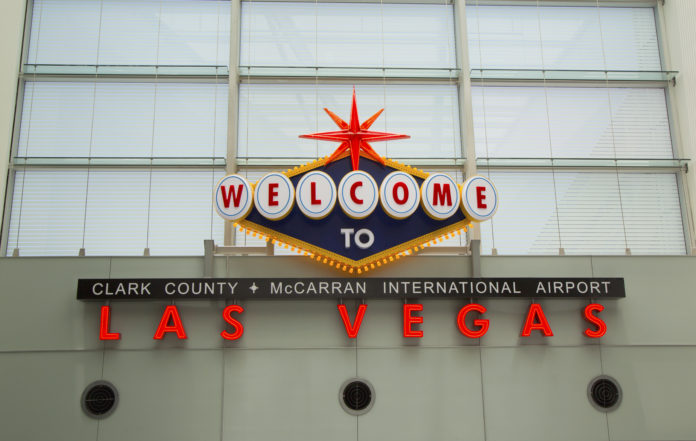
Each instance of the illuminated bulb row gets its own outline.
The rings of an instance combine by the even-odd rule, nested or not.
[[[271,239],[271,243],[285,249],[290,249],[291,252],[306,256],[319,262],[352,274],[356,272],[359,274],[365,273],[376,268],[404,257],[415,255],[418,251],[422,250],[426,247],[440,243],[445,239],[453,238],[456,235],[460,235],[473,225],[469,224],[463,228],[443,235],[422,244],[375,261],[361,267],[343,264],[325,256],[319,255],[295,246],[282,242],[275,238],[271,238],[259,232],[252,229],[243,227],[237,223],[232,224],[241,232],[245,232],[248,235],[262,239],[267,242]]]

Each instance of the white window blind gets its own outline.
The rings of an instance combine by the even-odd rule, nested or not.
[[[500,209],[491,222],[482,223],[482,253],[490,254],[494,246],[499,254],[519,255],[532,254],[557,254],[562,247],[567,254],[601,255],[606,254],[624,254],[627,247],[634,254],[686,254],[676,175],[668,173],[617,173],[613,171],[601,172],[530,171],[526,172],[491,171],[490,175],[501,195]]]
[[[221,0],[62,0],[34,0],[28,61],[33,64],[114,65],[227,65],[229,58],[229,44],[230,2]]]
[[[267,66],[376,67],[409,67],[450,68],[456,66],[452,5],[339,3],[242,2],[241,52],[240,65]]]
[[[210,199],[215,182],[225,174],[222,170],[176,171],[152,170],[152,186],[149,192],[150,170],[114,170],[92,169],[88,174],[86,170],[42,170],[18,171],[15,183],[8,246],[8,252],[19,246],[22,256],[43,255],[76,255],[83,242],[87,255],[141,255],[148,244],[153,255],[201,255],[203,251],[203,239],[212,238],[218,243],[222,242],[223,221],[213,213]]]
[[[334,123],[322,109],[326,107],[345,120],[349,121],[352,92],[352,85],[241,84],[240,89],[239,112],[238,155],[242,157],[303,157],[314,158],[330,154],[338,147],[337,143],[300,139],[298,135],[338,129]],[[391,157],[451,158],[461,156],[459,137],[457,89],[455,85],[355,85],[359,115],[362,122],[380,109],[386,108],[370,129],[410,135],[411,139],[388,142],[376,142],[371,145],[381,155]]]
[[[91,153],[91,157],[225,157],[226,146],[228,86],[208,83],[114,83],[26,82],[18,156],[49,157],[87,157]]]
[[[653,9],[648,7],[607,7],[531,6],[509,5],[483,6],[467,5],[467,26],[470,62],[472,68],[493,69],[534,69],[660,71],[661,67]]]
[[[673,153],[664,88],[658,88],[522,87],[487,87],[472,87],[477,156],[496,158],[552,157],[563,158],[673,158]]]

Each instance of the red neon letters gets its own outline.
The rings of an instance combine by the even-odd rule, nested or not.
[[[403,309],[403,336],[406,338],[423,338],[423,330],[413,330],[411,327],[412,324],[423,324],[423,317],[419,316],[413,316],[410,314],[414,311],[423,311],[423,304],[404,304]]]
[[[593,303],[587,306],[584,310],[584,318],[589,322],[597,327],[597,330],[586,329],[584,333],[587,337],[594,338],[599,338],[605,335],[607,327],[604,321],[591,313],[594,311],[600,312],[604,309],[604,305]]]
[[[367,305],[363,304],[359,305],[356,315],[354,323],[351,325],[346,306],[343,304],[338,304],[337,307],[342,320],[349,338],[356,338],[358,334],[364,315],[366,311]]]
[[[472,303],[461,308],[457,317],[457,324],[461,333],[467,337],[472,338],[480,338],[487,333],[489,326],[489,320],[485,319],[475,319],[472,324],[477,327],[477,330],[472,330],[468,328],[465,322],[466,316],[471,310],[482,314],[486,312],[486,308],[481,305]]]
[[[236,305],[228,305],[223,311],[223,319],[230,325],[235,328],[235,332],[231,333],[224,330],[220,333],[222,337],[227,340],[236,340],[240,338],[243,334],[244,330],[243,325],[237,320],[230,315],[234,312],[241,313],[244,311],[243,307]]]
[[[488,311],[483,305],[472,303],[464,306],[459,310],[456,319],[456,325],[461,334],[469,338],[481,338],[489,331],[490,321],[480,316]],[[174,333],[179,340],[188,338],[176,305],[170,305],[165,308],[153,338],[160,341],[168,333]],[[530,337],[533,330],[540,331],[541,335],[549,337],[554,335],[541,305],[533,302],[529,307],[521,333],[521,337]],[[403,338],[422,338],[424,334],[423,330],[414,329],[414,325],[424,324],[424,318],[413,313],[423,311],[423,304],[404,304],[402,312],[403,316]],[[599,338],[605,335],[607,331],[607,325],[597,314],[605,309],[601,304],[593,303],[586,306],[583,311],[583,317],[592,326],[582,331],[588,338]],[[225,323],[231,327],[229,331],[224,329],[220,334],[224,340],[237,340],[242,337],[245,331],[243,324],[237,318],[233,317],[233,313],[240,314],[244,313],[244,308],[238,305],[228,305],[222,312],[222,317]],[[367,310],[367,304],[360,304],[352,323],[345,304],[338,304],[337,308],[348,337],[353,339],[357,337]],[[105,305],[101,307],[99,333],[99,340],[121,340],[121,333],[110,331],[111,308]],[[478,317],[466,324],[470,313]]]
[[[532,330],[540,330],[544,336],[553,336],[550,326],[545,316],[541,305],[536,303],[531,303],[522,331],[521,336],[528,337],[530,336]]]
[[[99,340],[119,340],[121,334],[109,332],[110,314],[110,306],[102,306],[101,309],[100,325]]]
[[[176,333],[177,337],[180,339],[187,339],[187,338],[177,307],[173,305],[170,305],[166,307],[154,336],[153,339],[161,340],[165,333],[172,332]],[[169,324],[170,320],[173,324]]]

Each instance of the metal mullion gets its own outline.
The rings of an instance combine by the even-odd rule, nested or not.
[[[26,0],[25,15],[25,24],[23,32],[20,65],[20,72],[18,73],[17,92],[15,98],[15,111],[14,116],[11,142],[9,152],[9,156],[5,159],[7,162],[7,170],[4,199],[3,197],[2,219],[0,227],[0,256],[6,256],[6,251],[8,246],[10,222],[14,193],[16,171],[13,164],[13,159],[18,151],[26,83],[22,76],[21,69],[28,62],[30,40],[33,18],[34,0]]]
[[[684,169],[676,177],[684,237],[687,255],[693,255],[696,251],[694,244],[695,239],[693,208],[690,193],[689,180]],[[673,153],[674,157],[682,157],[684,142],[683,143],[681,126],[675,93],[675,88],[668,84],[665,89],[666,107]],[[663,69],[669,69],[672,65],[671,54],[668,47],[664,8],[662,3],[656,2],[654,9],[654,16],[661,64]],[[676,85],[672,81],[672,86]]]
[[[412,84],[416,85],[439,84],[451,84],[451,79],[443,77],[441,78],[429,78],[417,77],[413,78],[389,77],[328,77],[317,76],[308,77],[290,76],[268,76],[248,77],[242,76],[240,79],[240,84],[286,84],[290,85],[295,84],[337,84],[358,85],[362,84],[367,85],[382,85],[386,80],[386,84],[396,84],[403,85]]]
[[[648,173],[671,174],[678,174],[682,168],[678,167],[660,167],[636,166],[632,167],[628,166],[606,166],[602,167],[592,166],[551,166],[531,165],[527,166],[521,165],[512,165],[508,166],[502,165],[492,165],[490,168],[491,172],[517,172],[540,171],[545,171],[550,172],[554,169],[557,173],[568,172],[587,172],[616,173],[617,170],[622,173]]]
[[[56,158],[55,162],[48,161],[44,162],[26,163],[16,160],[13,165],[13,170],[28,170],[41,168],[64,169],[108,168],[115,169],[140,168],[148,168],[152,167],[157,169],[166,168],[180,169],[205,168],[216,167],[225,168],[226,164],[225,161],[215,162],[208,164],[197,162],[183,162],[179,163],[163,161],[159,163],[151,161],[145,158],[139,163],[123,163],[103,161],[99,163],[98,158],[91,158],[91,161],[86,158],[80,158],[82,162],[75,161],[69,162],[69,158]],[[62,161],[57,159],[65,159]]]
[[[537,0],[466,0],[466,3],[472,5],[491,6],[537,6]],[[601,0],[602,7],[648,7],[656,5],[657,0]],[[563,7],[582,6],[596,6],[596,0],[538,0],[542,6],[559,6]]]
[[[96,83],[141,83],[145,82],[172,83],[201,83],[222,84],[227,83],[227,75],[221,76],[215,76],[207,75],[203,76],[177,75],[169,75],[164,77],[153,75],[137,75],[121,74],[99,75],[96,79],[94,75],[70,74],[31,74],[23,73],[19,75],[23,81],[42,82],[73,82]]]
[[[318,3],[341,3],[382,4],[413,4],[436,5],[443,5],[445,2],[450,5],[454,4],[454,0],[319,0]],[[280,3],[288,2],[301,3],[313,3],[318,2],[315,0],[260,0],[260,2],[267,2],[271,3],[275,2]],[[256,0],[241,0],[241,2],[259,2]]]
[[[523,87],[527,86],[532,87],[536,86],[540,87],[544,87],[544,80],[540,79],[477,79],[472,78],[472,84],[479,86],[485,82],[485,85],[498,86]],[[607,80],[546,80],[546,87],[550,88],[555,87],[595,88],[599,87],[606,88]],[[669,81],[639,81],[617,80],[608,80],[609,88],[665,88],[669,86]]]
[[[313,157],[299,158],[252,158],[237,158],[237,164],[238,168],[253,169],[287,169],[313,162],[317,159]],[[418,168],[435,168],[442,169],[451,168],[452,170],[461,171],[466,160],[459,158],[451,158],[447,159],[443,158],[390,158],[394,161],[413,166],[418,166]]]
[[[238,138],[239,116],[239,91],[240,85],[239,70],[241,35],[241,23],[242,19],[241,8],[241,1],[237,0],[232,0],[230,10],[230,31],[229,35],[230,41],[229,47],[228,76],[228,106],[227,127],[226,174],[237,173]],[[231,221],[224,221],[224,231],[223,246],[233,246],[236,241],[236,234]]]

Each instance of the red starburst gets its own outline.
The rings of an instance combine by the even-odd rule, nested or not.
[[[360,124],[357,110],[355,88],[353,88],[353,94],[350,121],[350,125],[328,109],[324,108],[326,112],[341,130],[337,131],[325,132],[304,135],[300,135],[300,138],[323,140],[338,141],[342,143],[327,160],[324,164],[329,164],[345,151],[350,148],[351,159],[353,170],[359,170],[360,150],[364,151],[367,156],[383,165],[385,164],[384,159],[377,154],[368,142],[384,141],[410,138],[410,136],[406,135],[372,131],[368,130],[384,109],[381,109],[368,119]]]

